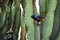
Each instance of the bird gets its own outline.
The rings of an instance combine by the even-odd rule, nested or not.
[[[44,21],[44,18],[42,16],[38,15],[32,15],[31,17],[32,19],[37,21],[38,22]]]

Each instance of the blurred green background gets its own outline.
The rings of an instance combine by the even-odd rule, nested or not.
[[[0,40],[18,40],[18,39],[19,37],[17,36],[20,36],[20,39],[19,40],[60,40],[60,0],[7,0],[0,0]],[[43,17],[44,17],[44,21],[41,21],[39,25],[36,24],[39,22],[37,22],[31,18],[32,14],[33,16],[34,14],[39,15]],[[38,5],[39,5],[39,9],[38,10],[35,3],[37,2],[35,1],[37,1]],[[21,3],[23,10],[24,11],[21,10],[20,5]],[[20,35],[17,34],[19,34],[20,27],[21,29]]]

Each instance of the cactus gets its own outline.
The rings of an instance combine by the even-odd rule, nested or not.
[[[26,27],[24,19],[24,16],[22,16],[21,25],[21,31],[22,29],[21,34],[21,40],[26,40]]]
[[[33,22],[31,18],[31,16],[33,13],[32,2],[32,0],[26,0],[25,12],[25,23],[27,27],[28,30],[27,33],[28,38],[27,36],[28,40],[34,40],[34,27]]]
[[[59,20],[60,14],[59,16],[60,12],[59,9],[60,11],[59,7],[60,8],[59,6],[60,4],[59,5],[60,1],[58,0],[57,3],[58,1],[56,8],[54,16],[54,21],[52,33],[50,37],[50,40],[57,40],[55,39],[59,36],[57,36],[59,33],[58,34],[60,22]]]
[[[36,21],[34,21],[34,40],[40,40],[40,32],[41,30],[40,31],[41,25],[36,25]],[[36,4],[34,3],[38,0],[34,0],[32,1],[33,3],[33,15],[36,14],[34,15],[39,15],[39,11],[38,13],[39,9],[37,12]]]
[[[25,24],[25,8],[26,4],[25,6],[25,0],[21,0],[21,3],[23,8],[23,12],[21,12],[21,39],[19,40],[26,40],[26,38],[27,28]]]
[[[14,11],[15,15],[14,13],[14,19],[13,30],[15,34],[16,38],[16,40],[18,39],[18,35],[20,24],[20,0],[13,0],[14,2]]]
[[[0,28],[2,28],[5,21],[5,19],[6,13],[4,12],[5,13],[0,13]]]
[[[60,31],[59,34],[56,40],[60,40]]]
[[[57,1],[55,0],[49,0],[48,10],[45,20],[44,25],[43,23],[42,33],[43,37],[42,35],[42,40],[49,40],[49,38],[51,34],[53,26],[54,18],[54,12],[56,8]]]
[[[20,34],[19,36],[21,36],[21,38],[20,40],[28,40],[26,39],[31,40],[60,40],[60,26],[59,28],[60,24],[59,26],[60,22],[59,19],[60,21],[60,14],[59,16],[60,12],[60,7],[59,3],[60,1],[58,0],[59,1],[55,0],[39,0],[39,5],[40,3],[39,7],[40,5],[40,11],[39,9],[40,13],[38,14],[35,3],[36,0],[10,0],[12,1],[8,0],[7,2],[2,0],[0,2],[0,37],[1,39],[0,40],[5,40],[4,37],[5,39],[6,35],[5,33],[9,31],[10,29],[11,28],[14,34],[13,35],[14,37],[13,38],[14,40],[18,40],[18,30],[19,32],[20,25],[21,27],[21,35]],[[33,16],[34,14],[43,16],[45,19],[43,22],[39,22],[42,24],[38,25],[35,23],[39,23],[35,21],[31,18],[32,14]],[[20,4],[21,2],[23,9],[23,13],[21,13]],[[3,2],[5,3],[2,3]]]

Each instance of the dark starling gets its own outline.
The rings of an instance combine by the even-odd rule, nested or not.
[[[44,18],[42,16],[38,15],[32,15],[31,17],[38,22],[44,21]]]

